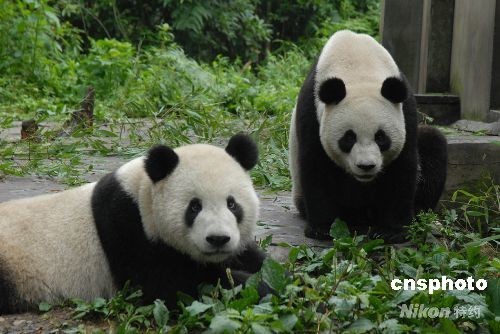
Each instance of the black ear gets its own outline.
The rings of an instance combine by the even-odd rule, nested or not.
[[[330,78],[322,83],[319,90],[319,98],[323,103],[328,104],[333,104],[331,103],[338,104],[346,95],[346,90],[344,82],[338,78]]]
[[[249,170],[253,168],[256,164],[258,160],[258,150],[257,146],[253,140],[248,136],[244,134],[236,134],[230,139],[226,148],[225,147],[226,152],[234,158],[245,170]]]
[[[179,161],[178,155],[170,148],[166,146],[160,145],[156,146],[149,150],[147,157],[145,161],[145,168],[147,173],[151,180],[155,183],[163,179],[173,171],[177,165]]]
[[[393,103],[400,103],[406,100],[408,96],[408,92],[405,83],[400,78],[394,77],[389,77],[383,82],[381,90],[381,95]]]

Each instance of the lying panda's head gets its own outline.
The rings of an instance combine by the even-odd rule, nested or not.
[[[220,262],[242,251],[249,243],[254,241],[254,230],[258,218],[259,202],[247,171],[255,166],[258,156],[257,147],[249,137],[240,134],[232,137],[225,150],[211,145],[199,144],[184,146],[173,150],[165,146],[158,146],[151,149],[144,161],[145,170],[150,179],[139,198],[143,198],[140,210],[146,233],[149,238],[163,242],[196,260],[202,262]]]
[[[350,92],[341,78],[332,77],[318,83],[317,97],[320,103],[318,115],[320,127],[320,139],[323,147],[328,156],[338,165],[360,182],[370,182],[392,161],[401,153],[405,142],[406,131],[401,102],[406,100],[408,93],[405,83],[398,77],[388,77],[377,87],[373,87],[374,84],[358,85],[357,89]]]
[[[388,51],[373,38],[367,35],[344,30],[332,35],[321,51],[316,67],[314,83],[314,90],[317,118],[320,125],[320,137],[323,148],[330,158],[358,181],[367,182],[372,180],[392,161],[401,153],[405,142],[406,132],[401,102],[405,101],[409,93],[398,68]]]

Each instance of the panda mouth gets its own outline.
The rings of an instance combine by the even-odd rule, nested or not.
[[[229,255],[233,253],[229,251],[218,250],[213,251],[208,252],[206,251],[202,251],[202,254],[205,255],[209,256],[218,255]]]
[[[363,182],[367,182],[372,181],[375,177],[377,175],[361,175],[355,174],[354,177],[359,181]]]

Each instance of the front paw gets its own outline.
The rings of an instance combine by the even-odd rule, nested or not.
[[[329,234],[329,230],[322,229],[308,225],[307,225],[304,232],[305,236],[309,238],[320,240],[331,240],[332,238]]]

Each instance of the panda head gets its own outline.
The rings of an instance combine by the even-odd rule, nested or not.
[[[141,215],[148,225],[144,228],[149,238],[163,242],[199,262],[221,262],[243,250],[249,243],[254,241],[254,230],[258,217],[259,204],[258,199],[247,171],[255,166],[258,156],[257,147],[249,137],[241,134],[232,137],[225,149],[203,144],[188,145],[173,150],[165,146],[158,146],[151,149],[144,161],[145,171],[150,180],[150,190],[141,195],[150,204],[148,210],[145,204],[141,210]]]
[[[404,146],[406,133],[405,124],[402,108],[402,102],[407,99],[408,93],[405,82],[400,77],[388,77],[378,82],[357,83],[351,87],[347,86],[341,78],[331,77],[317,83],[318,120],[320,125],[320,139],[323,147],[328,156],[338,165],[360,182],[369,182],[375,179],[378,174],[400,154]]]

